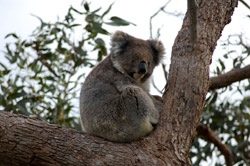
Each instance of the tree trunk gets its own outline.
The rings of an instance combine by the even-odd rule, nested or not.
[[[99,138],[87,135],[70,129],[66,129],[52,124],[45,123],[40,120],[19,115],[15,115],[4,111],[0,111],[0,165],[47,165],[45,166],[56,165],[169,165],[174,166],[187,165],[191,165],[189,159],[189,153],[205,102],[205,97],[209,87],[209,67],[214,49],[223,29],[226,24],[230,22],[233,11],[237,4],[237,0],[197,0],[197,40],[194,45],[190,43],[189,26],[189,20],[186,16],[174,44],[172,53],[170,70],[165,92],[163,96],[164,100],[164,105],[159,124],[156,129],[148,136],[143,138],[139,141],[128,143],[112,143]]]

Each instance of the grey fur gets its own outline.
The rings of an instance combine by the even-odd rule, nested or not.
[[[139,139],[141,137],[146,135],[152,131],[153,127],[152,125],[158,123],[159,115],[162,108],[162,97],[149,95],[148,90],[148,80],[152,73],[155,66],[158,65],[163,56],[164,50],[162,43],[156,40],[149,40],[147,41],[135,38],[123,32],[118,31],[112,36],[111,49],[111,54],[98,65],[93,70],[86,79],[82,87],[80,97],[80,114],[84,132],[94,135],[99,136],[108,140],[118,142],[128,142]],[[146,62],[146,73],[138,73],[138,67],[141,62]]]

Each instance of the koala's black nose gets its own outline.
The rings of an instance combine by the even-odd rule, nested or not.
[[[141,63],[140,61],[138,73],[144,74],[145,72],[146,74],[146,67],[147,67],[145,62],[143,60]]]

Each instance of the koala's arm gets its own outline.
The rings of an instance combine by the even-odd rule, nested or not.
[[[154,104],[154,105],[159,112],[161,112],[163,108],[163,101],[162,97],[161,97],[157,95],[151,95],[151,98]]]

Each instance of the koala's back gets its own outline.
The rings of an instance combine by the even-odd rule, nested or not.
[[[112,75],[116,75],[113,73],[116,72],[112,69],[112,65],[109,62],[108,58],[102,62],[89,74],[84,83],[81,90],[81,96],[80,94],[81,100],[81,106],[83,101],[85,105],[86,104],[90,106],[83,105],[84,107],[82,108],[88,108],[95,107],[98,105],[94,104],[96,105],[91,104],[92,102],[97,103],[105,103],[107,99],[116,94],[116,91],[114,86],[112,86],[110,78],[112,78]],[[88,109],[84,111],[93,111]]]
[[[81,118],[85,132],[106,138],[106,139],[115,141],[124,142],[132,140],[139,137],[135,135],[135,138],[131,138],[131,134],[136,130],[138,131],[140,130],[133,127],[139,126],[141,120],[135,119],[136,115],[132,116],[131,112],[127,112],[127,106],[122,102],[121,91],[116,86],[123,86],[134,85],[134,82],[130,78],[123,75],[118,71],[112,67],[112,63],[109,56],[104,61],[99,64],[89,75],[86,79],[83,85],[81,90],[80,101],[80,110]],[[136,114],[136,110],[134,110],[134,114]]]
[[[99,64],[99,65],[95,67],[93,71],[89,74],[84,83],[81,90],[80,100],[81,108],[84,108],[85,113],[86,112],[93,112],[95,111],[89,108],[92,108],[99,107],[99,105],[105,104],[109,102],[113,99],[111,98],[116,98],[119,93],[116,87],[116,82],[129,82],[124,80],[124,79],[119,72],[112,67],[112,62],[110,61],[110,57],[108,57],[103,61]]]

